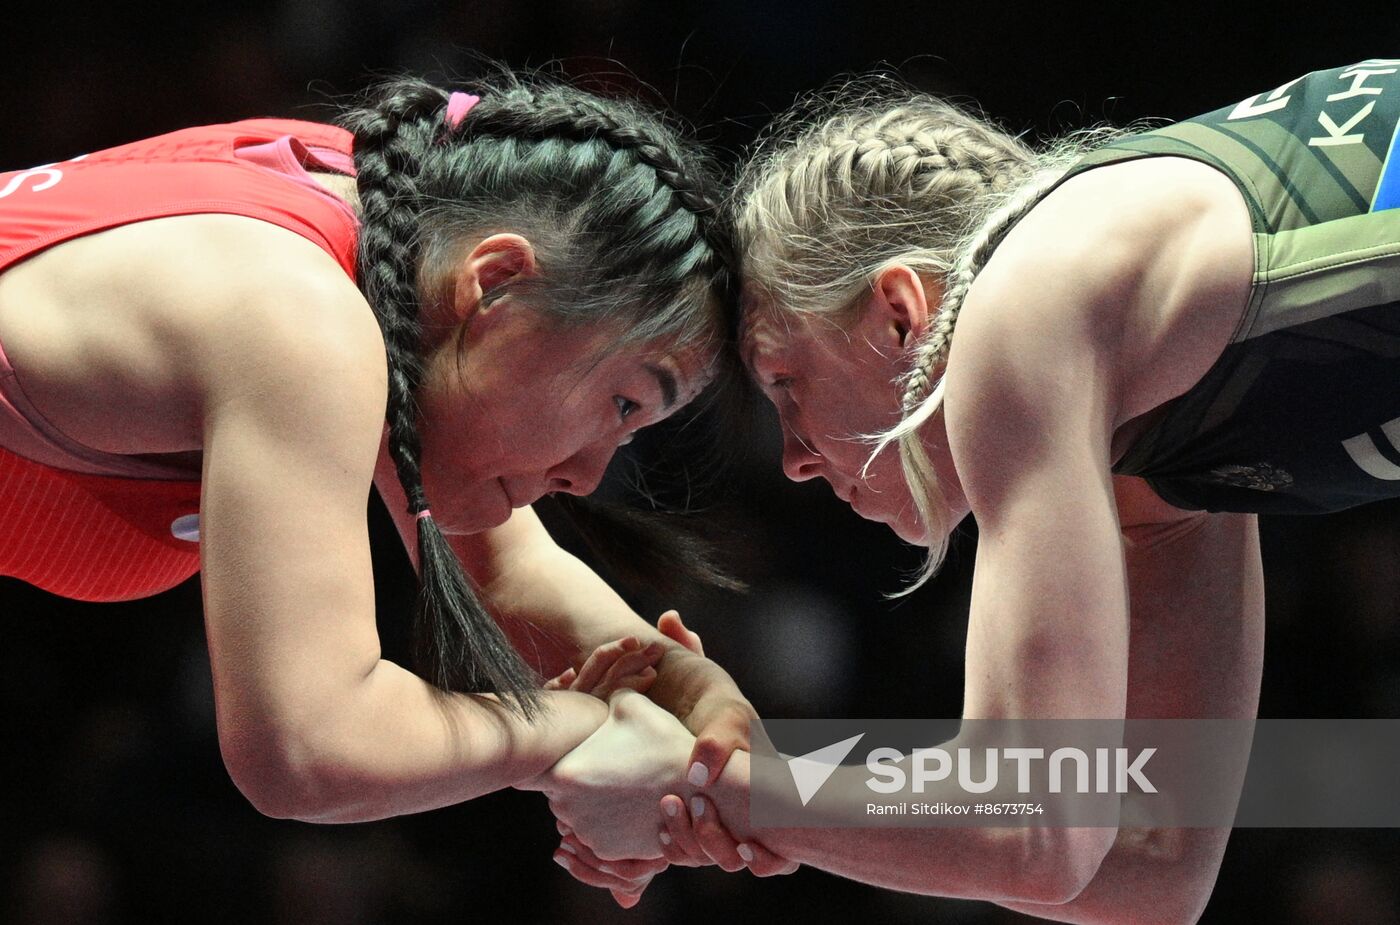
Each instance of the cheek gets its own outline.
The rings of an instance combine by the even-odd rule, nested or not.
[[[872,489],[881,508],[886,511],[896,511],[906,507],[910,499],[909,491],[904,479],[897,448],[892,445],[884,450],[869,467],[864,483]]]
[[[420,427],[423,449],[422,461],[425,469],[432,469],[440,477],[448,475],[455,470],[460,471],[489,453],[489,443],[481,439],[481,429],[460,409],[437,406],[423,406],[424,415]]]
[[[853,476],[866,464],[872,445],[864,438],[872,429],[869,422],[861,413],[861,407],[850,403],[849,396],[813,392],[797,416],[801,423],[801,430],[825,457],[844,472]]]

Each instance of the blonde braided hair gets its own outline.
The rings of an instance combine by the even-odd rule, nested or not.
[[[892,443],[897,444],[903,473],[913,501],[934,542],[915,581],[895,596],[908,594],[933,577],[946,554],[949,512],[919,431],[941,407],[944,395],[942,368],[946,365],[958,316],[974,281],[1006,234],[1064,174],[1064,168],[1040,170],[1022,185],[973,232],[956,262],[935,317],[923,339],[913,348],[914,365],[903,378],[902,408],[904,417],[898,425],[881,434],[871,436],[875,444],[864,470]]]
[[[916,95],[893,102],[868,100],[809,125],[797,115],[786,120],[797,133],[791,139],[770,138],[743,170],[737,189],[736,222],[747,282],[786,312],[829,314],[856,309],[878,267],[898,263],[926,275],[943,276],[951,269],[958,241],[984,195],[1004,192],[1033,167],[1035,154],[1016,140],[936,98]]]
[[[802,103],[780,121],[741,173],[734,200],[736,234],[744,267],[744,311],[826,316],[845,327],[856,315],[880,273],[893,266],[908,267],[924,278],[944,279],[947,288],[927,334],[912,350],[912,368],[901,378],[903,420],[886,433],[868,436],[874,445],[871,461],[892,443],[898,445],[904,477],[931,540],[929,554],[917,580],[900,594],[914,590],[934,574],[946,554],[950,513],[918,431],[942,405],[942,368],[946,364],[959,311],[974,280],[1006,233],[1093,144],[1119,135],[1106,129],[1071,137],[1039,153],[985,119],[935,97],[899,88],[893,95],[886,85],[855,83]]]

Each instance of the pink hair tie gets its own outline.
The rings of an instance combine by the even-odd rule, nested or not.
[[[430,509],[426,508],[417,513],[415,517],[415,521],[420,521],[426,518],[431,518],[431,513]]]
[[[480,96],[459,92],[451,92],[445,114],[445,121],[450,129],[456,130],[469,111],[480,101]]]

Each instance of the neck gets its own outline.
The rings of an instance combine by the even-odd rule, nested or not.
[[[341,174],[318,172],[310,172],[310,177],[319,185],[325,189],[332,195],[342,200],[358,215],[360,211],[356,178]]]

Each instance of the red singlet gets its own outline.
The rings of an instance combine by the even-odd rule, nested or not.
[[[307,170],[353,174],[350,134],[332,126],[287,120],[253,120],[188,129],[37,168],[0,174],[0,272],[50,246],[116,226],[162,217],[202,213],[234,214],[260,219],[296,232],[325,249],[353,279],[357,223],[351,209],[312,180]],[[200,485],[177,469],[152,462],[100,452],[72,441],[51,425],[25,397],[20,380],[0,347],[0,575],[13,576],[61,596],[92,601],[130,600],[171,588],[199,571],[198,519]]]

